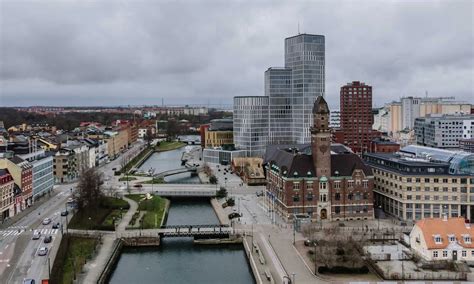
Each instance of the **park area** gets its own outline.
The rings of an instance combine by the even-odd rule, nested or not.
[[[74,283],[86,262],[91,259],[96,252],[100,241],[98,238],[73,237],[65,234],[62,238],[60,246],[51,271],[51,283]]]
[[[128,228],[126,229],[149,229],[160,228],[168,207],[169,205],[169,200],[166,199],[159,196],[140,194],[134,194],[125,196],[133,200],[138,203],[138,208],[137,212],[133,216]]]
[[[121,218],[122,214],[125,214],[129,208],[129,203],[122,199],[111,197],[102,197],[97,207],[87,206],[75,213],[69,224],[69,229],[96,230],[108,230],[112,231],[115,230],[115,225]]]

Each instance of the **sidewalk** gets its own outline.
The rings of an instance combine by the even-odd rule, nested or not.
[[[81,283],[97,283],[98,280],[106,265],[110,258],[113,251],[116,238],[116,234],[109,233],[111,234],[104,234],[102,237],[102,243],[98,252],[97,256],[91,261],[84,266],[83,272],[84,278],[79,281]],[[122,198],[129,203],[130,207],[119,224],[116,229],[117,232],[123,232],[126,228],[130,222],[134,214],[138,208],[138,204],[134,201],[128,198],[124,197]]]
[[[44,203],[53,198],[59,194],[59,191],[57,191],[53,190],[51,194],[51,195],[46,194],[38,200],[33,203],[33,205],[25,209],[19,213],[18,213],[12,217],[11,217],[6,221],[0,224],[0,229],[4,229],[15,224],[15,223],[19,221],[24,217],[29,214],[40,206]]]

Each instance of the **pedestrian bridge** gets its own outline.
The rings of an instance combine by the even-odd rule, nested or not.
[[[178,237],[193,237],[197,239],[216,238],[226,238],[235,233],[232,227],[221,225],[179,225],[177,226],[164,226],[159,229],[129,230],[120,233],[119,238],[134,238],[138,237],[149,238]]]
[[[161,196],[166,197],[213,197],[216,195],[217,189],[216,185],[204,184],[159,184],[153,185],[147,184],[143,184],[142,191]]]
[[[173,175],[185,173],[189,172],[193,175],[197,174],[197,168],[192,166],[188,166],[188,167],[170,170],[169,170],[155,174],[154,177],[157,178],[162,178]]]

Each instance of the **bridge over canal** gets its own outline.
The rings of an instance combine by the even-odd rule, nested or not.
[[[159,229],[130,230],[126,230],[118,235],[118,238],[135,238],[139,237],[148,238],[179,237],[193,237],[197,239],[208,238],[226,238],[235,233],[233,228],[228,226],[220,225],[178,225],[174,226],[170,224]]]
[[[216,185],[206,184],[155,184],[154,185],[148,184],[143,184],[141,190],[139,190],[139,193],[149,192],[149,193],[165,197],[214,197],[218,189]]]

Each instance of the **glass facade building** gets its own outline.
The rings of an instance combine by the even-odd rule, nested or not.
[[[293,126],[293,138],[296,143],[310,143],[310,128],[313,122],[312,113],[312,108],[315,101],[318,96],[324,96],[325,90],[325,37],[321,35],[300,34],[296,36],[290,37],[285,39],[285,67],[291,69],[292,78],[291,103]]]
[[[263,157],[266,147],[268,144],[268,117],[269,101],[267,96],[239,96],[234,98],[233,119],[234,143],[236,148],[248,151],[247,152],[247,156],[256,157]]]
[[[269,101],[269,128],[268,133],[269,137],[268,140],[269,144],[294,144],[292,128],[292,108],[291,99],[292,95],[291,91],[292,85],[292,79],[291,69],[287,68],[269,68],[265,73],[265,96],[267,96]]]

